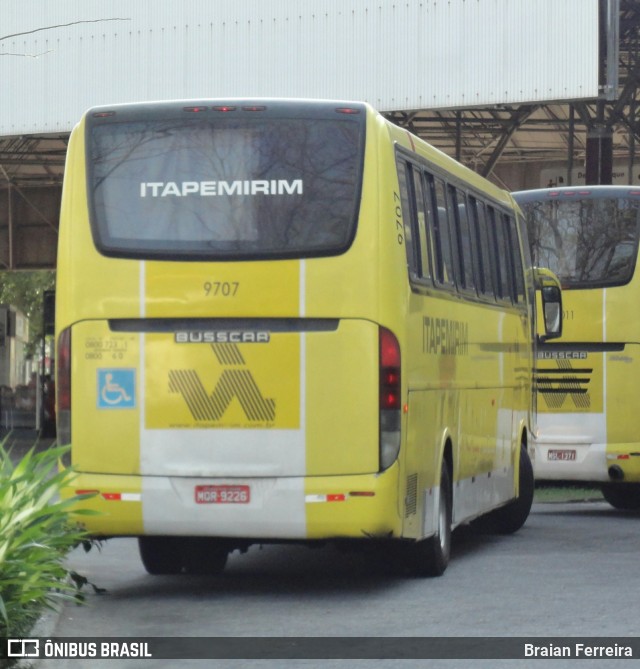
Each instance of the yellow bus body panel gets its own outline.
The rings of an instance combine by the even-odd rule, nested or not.
[[[258,313],[265,318],[285,317],[297,312],[299,305],[300,261],[279,261],[273,264],[272,271],[266,272],[260,263],[218,263],[214,266],[198,263],[178,262],[174,263],[146,261],[145,266],[145,318],[166,318],[168,313],[173,318],[188,318],[209,317],[213,314],[220,313],[229,318]]]

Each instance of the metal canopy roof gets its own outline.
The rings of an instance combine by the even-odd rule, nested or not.
[[[640,139],[640,111],[639,96],[640,74],[640,4],[635,0],[621,0],[620,9],[618,71],[619,81],[617,95],[612,94],[613,100],[599,99],[557,103],[510,105],[432,111],[394,112],[387,114],[388,118],[418,135],[485,176],[491,175],[497,165],[528,162],[545,163],[550,161],[574,163],[585,160],[587,135],[601,131],[612,131],[614,160],[633,161],[637,143]],[[604,81],[606,62],[601,59],[601,81]]]
[[[573,102],[503,105],[437,110],[392,111],[385,114],[390,120],[410,130],[450,155],[486,176],[491,175],[496,166],[517,162],[579,161],[585,157],[587,133],[599,127],[610,128],[613,132],[614,158],[628,159],[630,151],[634,153],[638,130],[640,67],[640,4],[635,0],[620,0],[619,47],[618,71],[619,75],[618,95],[616,100],[577,100]],[[0,138],[0,189],[8,179],[17,187],[55,185],[61,185],[68,132],[55,134],[26,135]],[[604,88],[606,62],[601,55],[601,82]],[[606,45],[601,45],[601,54],[606,51]]]
[[[61,186],[67,144],[69,133],[54,135],[27,135],[0,139],[0,170],[5,180],[18,187],[35,186]]]
[[[634,166],[636,144],[640,141],[640,3],[635,0],[620,0],[620,8],[617,94],[605,91],[607,78],[606,46],[601,44],[601,71],[602,95],[600,99],[448,109],[385,112],[385,116],[398,125],[405,127],[463,163],[507,188],[521,188],[522,183],[509,183],[509,166],[531,166],[532,171],[550,163],[577,166],[584,163],[588,135],[601,132],[612,132],[614,161],[624,161],[631,170]],[[66,149],[69,133],[26,135],[0,138],[0,206],[4,207],[7,200],[6,187],[10,182],[14,195],[29,210],[32,227],[38,222],[49,234],[57,225],[57,213],[53,216],[48,204],[57,205],[63,174]],[[46,201],[33,196],[42,186],[51,192],[51,197]],[[0,252],[0,266],[9,266],[5,254]],[[640,164],[635,171],[640,172]]]

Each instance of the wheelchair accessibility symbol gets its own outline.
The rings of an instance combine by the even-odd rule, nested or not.
[[[111,368],[113,369],[97,369],[97,407],[100,409],[131,409],[136,407],[135,369]]]

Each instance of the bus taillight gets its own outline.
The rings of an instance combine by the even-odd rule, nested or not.
[[[401,400],[401,358],[400,347],[397,339],[388,329],[380,328],[379,341],[379,402],[380,424],[380,470],[387,469],[397,458],[400,446]]]
[[[62,445],[71,443],[71,330],[68,328],[61,332],[58,338],[56,366],[57,364],[57,379],[56,383],[57,403],[57,430],[58,442]]]

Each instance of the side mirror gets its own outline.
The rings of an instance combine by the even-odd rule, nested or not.
[[[562,293],[560,283],[556,276],[550,270],[541,268],[535,268],[535,277],[536,289],[540,292],[542,305],[542,311],[545,333],[539,337],[542,342],[562,336]]]
[[[560,337],[562,333],[562,309],[561,290],[555,286],[547,286],[542,289],[542,300],[545,329],[545,338],[547,339]]]

